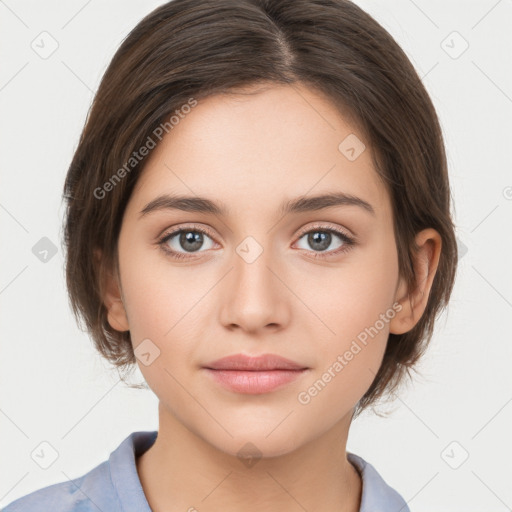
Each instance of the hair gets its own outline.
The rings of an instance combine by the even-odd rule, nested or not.
[[[124,210],[146,160],[134,160],[134,152],[147,145],[165,124],[167,132],[170,116],[184,112],[187,104],[215,94],[239,93],[257,85],[302,84],[322,94],[359,128],[370,146],[374,166],[391,199],[400,276],[404,277],[411,292],[417,286],[414,273],[415,235],[424,228],[435,228],[442,238],[442,250],[424,313],[412,330],[401,335],[389,334],[383,361],[369,389],[355,407],[354,417],[379,399],[393,394],[425,351],[432,336],[436,316],[447,306],[454,283],[458,257],[455,232],[450,211],[451,197],[444,144],[440,125],[432,102],[410,60],[388,32],[358,6],[347,0],[174,0],[160,6],[141,20],[125,38],[106,69],[90,109],[65,180],[63,197],[67,202],[64,223],[65,274],[70,303],[77,322],[84,324],[100,354],[121,372],[136,365],[129,331],[118,332],[109,325],[103,297],[106,275],[119,275],[117,245]],[[93,254],[99,248],[103,256],[97,261]]]

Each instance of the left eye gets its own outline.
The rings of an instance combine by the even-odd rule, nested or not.
[[[339,241],[335,247],[330,247],[333,252],[340,252],[335,250],[345,246],[347,249],[353,242],[353,240],[343,233],[333,229],[314,229],[304,234],[299,240],[299,242],[304,239],[309,247],[300,247],[298,248],[309,250],[313,249],[316,252],[323,252],[327,251],[337,236]],[[333,234],[335,238],[333,240]]]

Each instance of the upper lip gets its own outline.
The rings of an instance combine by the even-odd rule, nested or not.
[[[259,371],[274,370],[300,370],[308,368],[289,359],[273,354],[265,354],[257,356],[250,356],[243,354],[236,354],[227,356],[205,365],[205,368],[217,370]]]

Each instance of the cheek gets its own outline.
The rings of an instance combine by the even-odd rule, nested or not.
[[[389,306],[386,294],[381,295],[368,293],[348,295],[339,292],[338,296],[331,294],[329,306],[324,309],[323,319],[332,331],[317,338],[315,343],[316,361],[314,373],[297,396],[298,403],[306,407],[307,414],[312,417],[323,416],[326,424],[334,423],[360,400],[373,382],[382,362],[386,347],[389,333],[389,323],[396,311]]]
[[[393,245],[385,244],[383,236],[369,246],[353,251],[336,267],[330,268],[309,266],[307,270],[302,268],[295,277],[297,295],[304,298],[311,310],[317,314],[317,320],[310,314],[311,322],[315,321],[322,330],[323,336],[341,341],[356,337],[361,331],[374,325],[393,305],[398,274],[398,266],[396,250]],[[323,329],[318,320],[325,325]]]
[[[204,331],[205,315],[212,318],[213,314],[207,308],[211,308],[211,302],[205,296],[214,285],[216,276],[211,274],[206,268],[201,272],[198,267],[172,266],[164,256],[140,252],[133,252],[122,261],[123,292],[125,296],[130,326],[131,339],[137,357],[137,363],[148,384],[158,396],[162,389],[175,396],[181,396],[180,388],[173,376],[181,382],[187,369],[182,362],[187,361],[187,367],[192,367],[198,360],[196,344]],[[149,346],[151,354],[156,353],[157,357],[148,365],[143,364],[139,353]],[[137,349],[142,342],[147,343]]]
[[[146,270],[134,269],[130,276],[125,279],[125,290],[126,300],[129,306],[129,316],[131,337],[139,368],[145,380],[157,397],[173,398],[164,400],[165,405],[170,408],[176,417],[180,417],[183,411],[187,410],[187,394],[180,385],[187,382],[189,369],[182,362],[192,363],[195,359],[194,342],[198,335],[196,331],[201,324],[198,316],[202,310],[198,306],[201,297],[208,288],[188,279],[182,279],[181,269],[165,269],[151,266]],[[143,354],[149,352],[151,360],[149,364],[145,364]]]
[[[307,322],[311,337],[316,328],[315,350],[317,355],[317,370],[311,381],[311,394],[306,389],[305,403],[310,398],[318,403],[336,403],[355,404],[367,390],[373,381],[383,358],[389,333],[389,324],[398,310],[393,306],[398,267],[394,246],[384,246],[382,236],[382,244],[370,250],[355,252],[337,270],[327,273],[322,268],[307,274],[300,282],[302,296],[307,296],[310,309],[318,313],[318,318],[309,314]],[[317,394],[323,397],[316,400]]]
[[[176,266],[169,262],[161,251],[154,249],[134,252],[124,258],[122,270],[123,289],[127,304],[128,313],[133,340],[154,337],[162,342],[173,337],[185,325],[190,324],[197,312],[202,297],[213,284],[213,276],[209,276],[206,271],[201,271],[196,267]]]

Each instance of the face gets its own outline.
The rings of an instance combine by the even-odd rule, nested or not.
[[[329,101],[309,88],[296,86],[271,86],[252,95],[214,96],[199,102],[166,136],[152,152],[126,208],[118,243],[120,280],[123,303],[109,309],[109,323],[119,330],[129,329],[142,374],[160,401],[161,425],[181,425],[211,445],[233,455],[248,441],[268,457],[289,452],[336,428],[346,429],[356,403],[369,388],[381,364],[389,332],[393,325],[400,285],[390,200],[373,167],[369,144]],[[295,363],[300,370],[253,372],[210,369],[218,359],[236,354],[248,356],[277,355]],[[169,207],[152,208],[141,214],[148,204],[165,194],[192,198]],[[340,196],[328,202],[311,198],[328,194]]]

